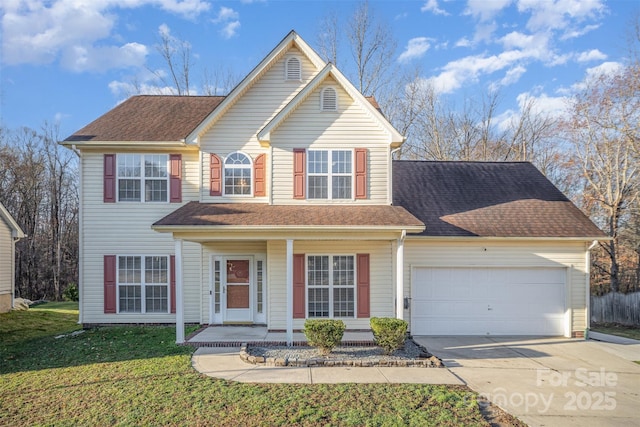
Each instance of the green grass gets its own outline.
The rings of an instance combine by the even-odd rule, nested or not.
[[[192,348],[175,346],[175,327],[114,327],[93,329],[76,336],[55,337],[78,329],[74,306],[50,303],[24,312],[0,314],[0,425],[296,425],[393,426],[397,425],[488,426],[475,402],[476,395],[463,386],[361,384],[314,385],[284,384],[245,384],[209,378],[194,371],[190,363]]]
[[[600,324],[592,325],[591,330],[597,332],[619,336],[632,339],[640,340],[640,327],[628,326],[616,324],[606,323],[608,324]]]

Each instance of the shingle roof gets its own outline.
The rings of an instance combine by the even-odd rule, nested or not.
[[[535,237],[606,237],[603,233],[540,172],[530,163],[522,162],[500,163],[466,162],[393,161],[393,205],[402,206],[426,224],[426,230],[420,235],[427,236]]]
[[[91,141],[179,141],[183,139],[205,119],[223,100],[224,96],[181,96],[159,95],[141,95],[130,98],[64,140],[68,142]]]
[[[379,205],[375,206],[302,205],[272,205],[247,203],[243,204],[236,203],[232,204],[190,202],[153,224],[155,226],[238,226],[287,227],[306,226],[329,227],[396,227],[400,228],[411,227],[422,227],[424,224],[400,206]]]

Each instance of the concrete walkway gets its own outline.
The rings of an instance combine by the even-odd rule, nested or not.
[[[188,338],[187,342],[193,344],[214,343],[218,346],[223,346],[227,344],[233,347],[238,346],[242,343],[256,344],[263,343],[273,343],[286,344],[286,332],[269,332],[265,326],[209,326],[199,331],[194,335]],[[371,331],[345,331],[343,338],[343,342],[359,343],[373,343],[373,335]],[[306,338],[303,332],[294,332],[293,337],[294,343],[302,344],[306,342]]]
[[[519,419],[531,426],[640,426],[640,366],[632,361],[640,361],[640,343],[614,343],[561,338],[499,337],[414,337],[414,340],[442,359],[446,366],[471,388]]]
[[[239,348],[224,347],[220,348],[210,347],[201,347],[196,350],[192,358],[192,366],[198,371],[208,376],[223,379],[249,383],[300,383],[309,384],[332,383],[409,383],[432,384],[463,384],[452,372],[445,368],[393,367],[282,367],[264,366],[249,364],[242,361],[239,356]]]

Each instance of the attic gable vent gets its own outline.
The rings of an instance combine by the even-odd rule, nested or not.
[[[338,107],[337,91],[331,87],[327,87],[322,90],[321,95],[321,111],[337,111]]]
[[[297,57],[290,57],[286,60],[285,73],[285,80],[292,80],[301,81],[301,60]]]

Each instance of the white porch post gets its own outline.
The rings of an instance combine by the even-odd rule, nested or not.
[[[287,345],[291,346],[293,343],[293,240],[289,238],[286,242],[286,319],[286,335]]]
[[[401,237],[397,240],[396,255],[396,316],[399,320],[404,318],[404,239],[406,235],[406,231],[403,230]]]
[[[175,300],[176,310],[176,343],[181,344],[185,342],[184,329],[184,319],[183,296],[183,283],[182,260],[182,251],[183,247],[181,239],[175,239],[175,288],[176,286],[175,294],[176,302]]]

